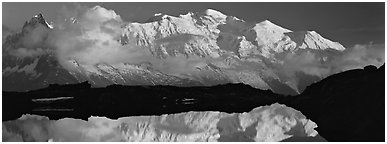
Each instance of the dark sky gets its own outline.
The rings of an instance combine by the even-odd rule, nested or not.
[[[185,2],[181,3],[167,2],[162,3],[150,2],[144,3],[80,3],[83,5],[91,7],[95,5],[100,5],[108,9],[112,9],[126,21],[132,21],[143,22],[156,13],[162,13],[172,15],[186,14],[188,11],[197,12],[201,12],[209,8],[220,11],[227,15],[232,15],[249,22],[260,21],[267,19],[278,25],[295,31],[300,30],[315,30],[323,36],[333,41],[337,41],[348,47],[357,44],[366,44],[372,41],[374,43],[384,43],[385,17],[385,3],[336,3],[332,2],[318,3],[302,3],[298,2],[288,3],[281,3],[243,2],[239,3],[235,2],[226,2],[222,3],[216,2],[206,3],[208,2],[192,3]],[[3,24],[13,29],[21,28],[24,22],[28,20],[35,14],[40,12],[43,13],[48,21],[53,20],[58,10],[65,5],[70,6],[74,6],[69,3],[3,3],[2,10]]]

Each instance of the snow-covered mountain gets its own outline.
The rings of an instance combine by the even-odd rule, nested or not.
[[[77,59],[67,59],[66,61],[71,64],[72,69],[66,68],[59,63],[54,49],[48,45],[39,45],[39,48],[35,47],[33,52],[23,45],[25,35],[31,34],[31,30],[38,28],[50,32],[55,28],[55,24],[51,25],[45,21],[42,14],[34,16],[30,21],[25,23],[21,32],[7,37],[3,45],[3,91],[25,91],[45,87],[49,84],[54,83],[64,84],[88,81],[95,86],[105,86],[113,84],[134,85],[170,85],[183,86],[214,85],[228,83],[244,83],[260,89],[270,89],[277,93],[288,94],[296,94],[301,92],[310,84],[327,76],[327,73],[316,75],[307,72],[312,70],[294,67],[290,73],[286,68],[290,62],[303,64],[304,59],[310,56],[317,59],[320,65],[324,66],[326,62],[331,60],[331,56],[342,52],[345,48],[340,44],[326,39],[314,31],[293,31],[279,26],[267,20],[257,23],[249,23],[235,17],[226,15],[215,10],[208,9],[204,12],[190,13],[184,15],[176,16],[157,14],[144,23],[125,23],[121,28],[121,36],[116,40],[122,45],[134,45],[144,48],[152,54],[153,60],[133,63],[125,62],[112,64],[104,63],[98,63],[94,65],[87,65],[79,63]],[[182,63],[185,69],[175,70],[175,62],[165,67],[170,61],[177,61]],[[24,52],[30,55],[17,55]],[[155,65],[155,61],[164,65]]]

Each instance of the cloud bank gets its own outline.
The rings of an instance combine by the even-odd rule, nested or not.
[[[352,49],[347,49],[341,57],[336,57],[335,61],[336,59],[335,67],[341,67],[341,70],[346,70],[355,68],[359,68],[363,67],[367,65],[374,65],[379,67],[380,66],[385,62],[385,44],[374,44],[364,45],[358,44],[351,48]]]
[[[324,77],[331,74],[351,69],[357,68],[361,68],[365,66],[370,65],[381,66],[385,61],[385,44],[372,44],[366,45],[358,44],[351,48],[348,48],[342,52],[328,53],[326,57],[322,57],[315,53],[309,51],[305,51],[298,54],[290,53],[287,54],[280,68],[287,73],[292,74],[298,71],[304,72],[306,74],[320,77]]]
[[[59,61],[65,68],[70,69],[74,68],[72,66],[68,61],[74,59],[79,63],[85,65],[94,65],[100,63],[104,63],[113,64],[121,62],[138,63],[146,60],[152,56],[145,48],[130,44],[122,46],[119,41],[122,31],[121,26],[126,23],[113,11],[97,6],[89,9],[78,5],[74,10],[69,10],[65,7],[62,11],[61,20],[57,21],[55,27],[49,34],[47,42],[56,49]]]
[[[368,65],[373,65],[379,67],[385,63],[385,44],[358,44],[353,47],[347,49],[341,52],[335,51],[326,51],[320,52],[306,51],[302,51],[298,53],[287,53],[284,58],[283,63],[279,64],[274,64],[275,69],[280,78],[284,82],[290,82],[288,83],[293,89],[300,90],[298,87],[300,82],[301,81],[305,81],[314,80],[317,78],[310,78],[297,75],[300,72],[305,73],[304,74],[322,79],[330,75],[349,70],[353,69],[362,68]]]

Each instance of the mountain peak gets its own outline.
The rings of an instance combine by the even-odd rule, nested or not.
[[[165,14],[160,13],[156,13],[152,16],[160,16]]]
[[[284,33],[291,32],[293,31],[284,28],[275,24],[268,20],[265,20],[259,23],[257,23],[257,26],[265,27],[267,29],[271,29],[276,31],[279,32]]]
[[[308,44],[308,46],[312,48],[313,49],[324,49],[331,48],[336,50],[341,51],[345,50],[345,47],[340,44],[341,43],[330,41],[332,40],[327,39],[323,37],[315,31],[307,31],[306,33],[304,42]]]
[[[40,13],[34,16],[35,18],[44,19],[43,15],[44,14]]]
[[[28,26],[30,26],[35,27],[37,23],[38,24],[41,24],[47,27],[48,28],[52,29],[52,26],[49,24],[47,22],[44,17],[42,13],[40,13],[38,14],[33,16],[30,20],[31,21],[26,21],[23,27],[23,29]]]
[[[216,10],[212,9],[207,9],[205,12],[206,15],[211,16],[215,18],[226,19],[227,17],[228,16]]]
[[[268,20],[265,20],[260,23],[270,25],[275,25],[275,24]]]
[[[162,13],[155,13],[152,17],[148,18],[145,22],[146,23],[152,22],[159,21],[168,17],[170,16]]]
[[[42,13],[40,13],[38,14],[33,16],[29,22],[30,23],[40,23],[44,25],[46,24],[46,21]]]

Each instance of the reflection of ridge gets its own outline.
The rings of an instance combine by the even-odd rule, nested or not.
[[[177,103],[176,104],[180,103],[183,104],[187,105],[192,104],[194,104],[196,101],[196,99],[192,98],[184,98],[182,99],[177,99],[176,101]]]
[[[33,111],[48,112],[54,111],[59,112],[64,111],[62,112],[67,111],[74,111],[74,109],[64,108],[54,108],[47,107],[43,108],[38,108],[31,110]]]
[[[194,102],[182,102],[182,104],[189,105],[190,104],[194,104]]]
[[[75,97],[56,97],[54,98],[43,98],[33,99],[30,101],[37,103],[50,103],[58,101],[62,101],[72,99]]]

